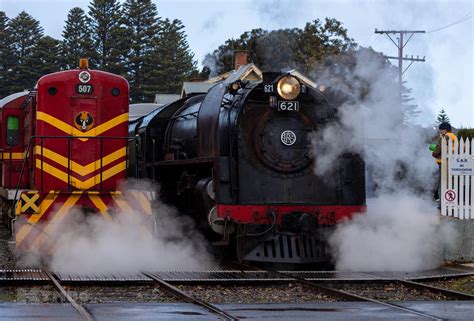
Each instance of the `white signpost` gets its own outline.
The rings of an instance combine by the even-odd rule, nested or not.
[[[459,140],[453,141],[447,139],[442,141],[441,184],[441,214],[446,216],[455,217],[461,219],[474,219],[474,139]]]

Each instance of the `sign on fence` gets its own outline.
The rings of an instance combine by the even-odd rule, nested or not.
[[[447,216],[463,219],[474,219],[474,139],[459,140],[453,141],[445,138],[442,142],[441,183],[441,214]]]

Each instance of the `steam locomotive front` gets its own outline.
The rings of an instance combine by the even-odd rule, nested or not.
[[[234,120],[235,131],[227,130],[230,155],[235,161],[219,167],[230,172],[228,189],[221,179],[227,175],[220,175],[220,186],[215,209],[216,222],[222,224],[231,222],[237,225],[237,242],[241,257],[247,260],[297,263],[325,261],[329,258],[326,249],[327,227],[335,225],[338,221],[364,210],[365,201],[364,184],[364,163],[358,155],[340,153],[341,157],[334,160],[334,170],[330,176],[321,177],[314,174],[314,160],[321,151],[313,150],[311,141],[318,138],[324,127],[337,121],[337,108],[350,98],[339,91],[323,87],[313,88],[302,83],[300,79],[288,74],[274,73],[264,73],[263,82],[256,84],[231,84],[229,91],[235,93],[228,109],[235,109],[235,118],[229,110],[229,121]]]

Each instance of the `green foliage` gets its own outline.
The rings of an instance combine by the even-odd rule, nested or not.
[[[437,124],[442,124],[440,123],[444,122],[450,123],[449,117],[447,115],[444,109],[442,108],[438,114],[437,119]]]
[[[91,57],[92,49],[92,44],[90,24],[90,20],[81,8],[75,7],[69,11],[65,26],[62,35],[63,39],[61,45],[61,54],[62,56],[61,63],[64,69],[72,69],[77,68],[80,58],[86,58]]]
[[[121,4],[118,0],[92,0],[88,12],[90,19],[92,43],[91,67],[115,73],[125,75],[124,61],[126,53],[124,36],[126,32],[123,24]]]
[[[462,128],[458,130],[457,137],[459,138],[468,139],[466,138],[473,139],[474,139],[474,128]]]
[[[154,68],[152,68],[144,74],[144,78],[151,80],[147,85],[143,86],[144,93],[148,100],[152,99],[156,93],[179,93],[182,86],[182,82],[191,78],[196,68],[193,60],[194,56],[191,52],[188,45],[184,31],[184,27],[181,21],[176,19],[172,21],[165,19],[160,22],[160,32],[153,51],[148,58],[157,63]]]
[[[153,58],[153,52],[156,46],[159,42],[158,38],[160,29],[159,23],[160,21],[157,12],[156,5],[149,0],[127,0],[124,4],[124,20],[127,21],[126,28],[126,38],[128,53],[127,51],[126,68],[128,73],[127,77],[130,84],[130,96],[133,102],[144,101],[145,96],[144,93],[143,85],[154,83],[154,80],[146,77],[157,65]]]
[[[35,47],[43,36],[43,28],[40,26],[39,21],[36,20],[24,11],[22,11],[14,18],[9,21],[9,29],[11,37],[12,47],[12,56],[15,62],[11,69],[12,71],[12,75],[10,79],[9,94],[27,89],[32,88],[41,74],[38,70],[37,64],[34,60]]]
[[[1,98],[10,94],[9,89],[10,80],[11,76],[11,72],[10,68],[14,65],[15,62],[13,58],[12,48],[11,33],[9,29],[8,19],[4,12],[0,11],[0,98]]]
[[[204,63],[211,71],[212,76],[234,69],[233,54],[235,50],[248,50],[250,60],[263,70],[279,70],[289,67],[297,68],[301,72],[308,74],[323,62],[323,58],[347,52],[357,46],[352,39],[348,38],[347,29],[342,27],[342,23],[334,19],[325,18],[324,23],[318,19],[306,24],[304,29],[295,28],[270,31],[255,29],[244,33],[237,39],[230,39],[213,52],[207,55]]]
[[[90,68],[107,71],[124,76],[129,80],[132,102],[153,101],[155,93],[179,93],[183,81],[193,79],[207,79],[211,70],[205,69],[200,73],[196,68],[193,54],[190,50],[187,42],[183,24],[178,20],[162,20],[158,17],[156,6],[151,0],[127,0],[121,5],[119,0],[91,0],[88,13],[77,7],[70,10],[62,33],[63,39],[59,41],[50,37],[43,37],[43,30],[37,21],[24,11],[10,21],[5,13],[0,11],[0,98],[15,92],[33,87],[38,78],[45,74],[60,70],[77,68],[79,59],[83,57],[90,59]]]
[[[38,77],[50,73],[59,71],[61,52],[61,42],[55,39],[48,36],[44,36],[37,43],[33,50],[32,55],[32,60],[35,61],[36,71],[39,75]]]

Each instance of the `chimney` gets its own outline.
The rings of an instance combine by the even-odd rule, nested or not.
[[[246,65],[248,62],[248,51],[246,50],[238,50],[234,51],[234,69],[237,70],[241,67],[239,66]]]

